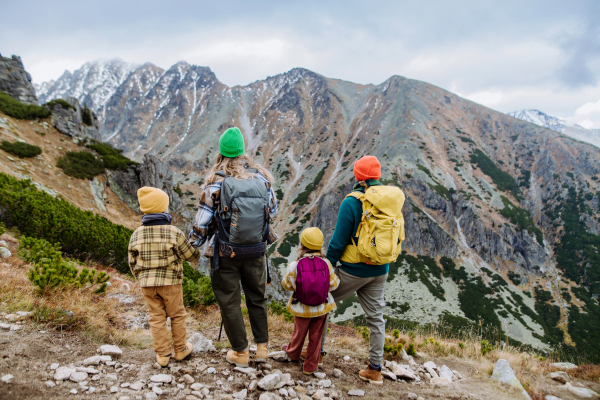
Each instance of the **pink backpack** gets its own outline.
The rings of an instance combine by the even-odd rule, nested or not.
[[[303,257],[297,262],[296,289],[296,298],[302,303],[311,306],[317,306],[326,302],[328,297],[330,276],[329,267],[327,263],[319,257]]]

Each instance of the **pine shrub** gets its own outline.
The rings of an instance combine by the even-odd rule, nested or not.
[[[84,103],[84,108],[82,114],[82,121],[85,125],[90,126],[93,124],[91,111]]]
[[[4,92],[0,91],[0,111],[4,112],[7,115],[17,119],[33,120],[40,118],[46,118],[51,115],[51,111],[47,108],[34,105],[28,105],[20,102]]]
[[[294,322],[294,316],[287,310],[287,306],[284,304],[280,302],[273,300],[268,304],[268,309],[273,313],[277,315],[283,315],[286,322]]]
[[[191,308],[194,308],[198,306],[207,306],[216,304],[216,299],[212,287],[210,277],[202,274],[198,271],[192,268],[188,261],[183,261],[183,272],[184,276],[182,285],[184,305]]]
[[[44,104],[44,106],[45,106],[51,110],[54,110],[55,105],[59,105],[61,106],[65,109],[69,109],[70,108],[75,111],[76,111],[76,107],[71,104],[68,102],[62,99],[54,99]]]
[[[4,223],[0,221],[0,236],[4,234],[6,231]]]
[[[89,211],[84,211],[66,201],[51,196],[44,192],[40,191],[28,180],[20,180],[0,172],[0,213],[6,226],[14,226],[25,236],[43,239],[61,246],[62,250],[72,256],[82,259],[90,258],[112,266],[122,273],[130,274],[127,260],[128,254],[128,244],[132,233],[130,229],[113,223],[104,217],[95,214]]]
[[[11,142],[4,140],[1,141],[0,148],[3,150],[20,158],[29,158],[34,157],[42,153],[41,148],[37,146],[22,142]]]
[[[106,143],[102,143],[94,140],[91,144],[85,146],[97,152],[101,157],[104,168],[111,170],[115,170],[120,169],[124,170],[127,169],[128,165],[135,164],[135,162],[126,157],[122,155],[123,150],[117,149]]]
[[[80,271],[76,268],[74,263],[70,261],[64,260],[58,246],[54,246],[44,239],[37,239],[24,236],[20,238],[19,252],[19,256],[32,265],[28,273],[28,278],[32,284],[36,286],[41,291],[48,289],[71,286],[86,289],[99,285],[93,293],[105,293],[107,286],[106,282],[111,278],[105,272],[101,271],[91,270],[84,268]]]
[[[80,152],[76,152],[68,151],[65,156],[60,157],[58,160],[57,166],[62,169],[64,173],[70,176],[81,179],[92,179],[96,176],[105,172],[104,164],[102,160],[97,159],[92,153],[84,151]]]

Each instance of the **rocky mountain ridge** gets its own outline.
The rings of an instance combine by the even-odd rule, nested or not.
[[[599,245],[599,149],[551,130],[496,112],[426,83],[395,76],[378,85],[362,85],[328,78],[300,68],[244,86],[226,87],[210,69],[181,62],[164,71],[148,63],[131,72],[106,103],[102,114],[104,139],[125,150],[129,156],[138,160],[148,153],[168,162],[190,210],[195,209],[204,174],[217,153],[217,136],[227,127],[239,125],[246,137],[248,152],[273,171],[281,212],[273,224],[283,239],[268,250],[274,264],[282,267],[293,257],[302,227],[319,226],[330,239],[341,200],[352,189],[352,161],[368,153],[382,160],[382,183],[399,185],[405,191],[406,251],[391,267],[387,295],[389,321],[407,324],[446,321],[464,330],[480,321],[518,341],[547,349],[563,342],[568,349],[600,354],[597,343],[586,332],[594,329],[589,317],[600,312],[594,296],[600,292],[600,261],[594,249]],[[340,303],[334,320],[361,319],[356,298]]]
[[[507,113],[509,115],[537,125],[542,126],[567,135],[576,139],[592,144],[596,146],[600,146],[600,129],[587,129],[579,125],[569,125],[566,119],[554,117],[537,110],[530,109]]]

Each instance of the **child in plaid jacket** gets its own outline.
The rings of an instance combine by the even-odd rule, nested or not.
[[[169,198],[165,192],[159,189],[148,187],[143,187],[138,190],[139,209],[146,214],[142,217],[142,225],[135,230],[130,239],[128,256],[130,268],[142,291],[149,308],[149,322],[152,332],[154,348],[158,364],[165,368],[173,354],[171,342],[166,325],[168,316],[170,318],[175,360],[180,361],[187,357],[192,352],[192,345],[186,341],[186,331],[185,320],[187,315],[183,302],[182,284],[183,278],[183,260],[196,261],[200,256],[199,251],[190,245],[186,237],[177,227],[171,225],[171,217],[168,213]]]

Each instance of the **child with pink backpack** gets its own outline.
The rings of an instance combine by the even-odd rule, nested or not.
[[[288,267],[282,282],[283,289],[294,292],[287,305],[287,309],[294,317],[294,328],[290,343],[281,347],[291,360],[298,361],[305,354],[302,350],[305,339],[308,333],[308,343],[302,372],[307,375],[313,375],[322,363],[321,337],[325,326],[327,314],[336,308],[335,302],[329,292],[336,289],[339,284],[339,279],[328,260],[322,251],[323,241],[323,234],[319,228],[311,227],[301,232],[301,245],[298,251],[297,261],[291,263]]]

